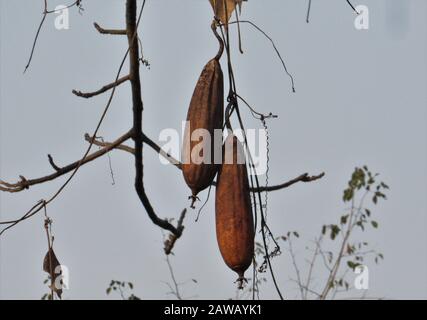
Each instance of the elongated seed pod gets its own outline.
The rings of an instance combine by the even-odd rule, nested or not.
[[[217,24],[214,19],[211,26],[213,32],[219,43],[219,49],[217,55],[206,64],[198,80],[192,97],[187,115],[187,121],[185,129],[182,154],[182,171],[186,183],[192,191],[192,208],[197,198],[197,194],[211,185],[219,167],[216,157],[220,153],[215,150],[217,145],[216,140],[219,140],[219,147],[221,149],[224,105],[224,94],[223,73],[219,62],[224,50],[224,44],[217,31]],[[220,133],[220,137],[214,134],[216,130]],[[197,137],[192,137],[194,133]]]
[[[242,283],[244,279],[244,273],[251,264],[254,254],[254,228],[249,186],[247,169],[242,145],[234,135],[229,135],[224,143],[223,153],[224,161],[218,174],[215,203],[216,219],[216,232],[218,245],[222,256],[227,266],[239,275],[239,282]]]
[[[215,58],[207,63],[200,76],[193,94],[187,116],[187,121],[184,136],[182,158],[182,170],[184,178],[187,184],[192,191],[192,196],[194,200],[198,193],[211,185],[218,170],[218,161],[215,161],[215,136],[215,129],[222,130],[223,122],[224,96],[223,74],[219,61]]]

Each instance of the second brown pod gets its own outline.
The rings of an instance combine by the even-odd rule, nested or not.
[[[222,256],[227,266],[238,274],[241,285],[244,279],[244,272],[250,267],[254,254],[254,227],[249,185],[248,176],[243,147],[239,140],[233,135],[229,135],[224,144],[223,153],[224,161],[218,174],[215,201],[216,223],[216,232],[218,245]]]

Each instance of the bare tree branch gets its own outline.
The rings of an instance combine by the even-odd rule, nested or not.
[[[301,299],[304,299],[304,286],[302,282],[302,279],[299,268],[298,267],[296,259],[296,256],[294,252],[292,243],[291,236],[289,236],[288,239],[289,247],[289,251],[294,269],[296,273],[297,277],[296,284],[297,282],[300,291],[301,297]]]
[[[251,192],[265,192],[276,191],[287,188],[299,182],[313,182],[319,180],[325,176],[325,172],[318,175],[310,176],[307,172],[297,177],[282,184],[265,187],[255,188],[250,189]],[[142,132],[142,140],[154,150],[179,169],[181,169],[181,163],[176,159],[166,152],[146,135]],[[135,149],[127,146],[118,146],[114,149],[118,149],[133,154],[135,153]],[[93,144],[100,146],[107,146],[112,143],[95,140]],[[91,138],[86,133],[85,137],[88,142]],[[216,186],[216,182],[213,182],[212,186]]]
[[[303,299],[307,300],[308,298],[308,294],[312,278],[312,275],[315,263],[319,254],[320,247],[320,243],[322,239],[321,237],[319,240],[316,240],[316,247],[311,260],[309,264],[309,269],[305,286],[305,294]]]
[[[179,237],[178,237],[174,234],[170,234],[168,239],[164,241],[164,250],[166,255],[168,255],[171,253],[176,241]],[[184,228],[183,223],[186,213],[186,210],[185,208],[182,212],[177,225],[177,229],[182,229]]]
[[[148,215],[152,222],[161,228],[169,231],[178,238],[182,235],[184,227],[175,227],[166,219],[162,219],[158,217],[154,210],[146,193],[143,181],[143,150],[142,127],[142,121],[143,107],[139,68],[140,64],[139,53],[139,46],[137,32],[137,0],[126,0],[126,27],[129,46],[130,75],[133,109],[133,125],[135,148],[135,189],[142,204],[146,210]],[[141,5],[144,7],[146,1]]]
[[[52,156],[49,153],[48,155],[48,160],[51,166],[52,166],[54,170],[59,171],[62,169],[56,165],[54,161]]]
[[[79,161],[74,162],[61,168],[55,164],[51,155],[48,154],[49,162],[56,172],[43,177],[26,180],[28,179],[20,175],[21,181],[14,183],[9,183],[0,179],[0,191],[9,192],[19,192],[29,188],[31,186],[54,180],[55,179],[73,170]],[[135,149],[129,146],[123,145],[123,143],[131,138],[131,131],[130,131],[112,142],[101,141],[93,138],[87,133],[84,136],[86,141],[100,147],[104,147],[88,156],[82,163],[82,165],[97,159],[114,149],[125,151],[133,155],[135,154]],[[281,184],[267,187],[268,188],[263,187],[251,189],[252,192],[276,191],[287,188],[299,182],[308,182],[315,181],[322,178],[325,174],[314,176],[310,176],[306,173],[293,179]],[[181,169],[181,163],[176,159],[166,152],[144,133],[142,133],[142,140],[145,143],[179,169]],[[215,182],[211,185],[216,186]]]
[[[58,12],[55,10],[48,10],[48,4],[47,0],[44,0],[44,6],[43,15],[38,27],[37,30],[32,46],[29,58],[25,67],[24,72],[25,73],[29,67],[31,63],[35,50],[40,33],[46,19],[47,15],[53,13]],[[71,4],[65,7],[66,9],[75,6],[79,7],[80,10],[82,10],[81,4],[81,0],[76,0]]]
[[[309,176],[309,174],[308,173],[304,173],[296,178],[282,184],[273,186],[265,187],[260,187],[255,189],[251,189],[251,191],[260,192],[271,191],[275,191],[289,187],[296,183],[301,182],[312,182],[320,179],[324,177],[326,173],[322,173],[319,175],[313,176]]]
[[[182,297],[180,292],[179,285],[175,277],[174,271],[171,264],[168,253],[166,253],[166,260],[171,277],[172,280],[174,285],[174,288],[172,288],[169,284],[171,291],[171,293],[175,295],[178,300],[182,300]]]
[[[181,165],[180,161],[174,158],[173,156],[166,152],[152,140],[147,136],[143,133],[142,134],[142,138],[143,142],[150,146],[150,147],[179,169],[181,169]],[[94,144],[98,146],[103,147],[111,145],[111,142],[102,141],[98,139],[93,139],[90,135],[86,133],[85,136],[85,140],[89,142],[93,141]],[[135,149],[129,146],[125,145],[120,145],[116,147],[115,148],[115,149],[125,151],[133,155],[135,155]]]
[[[104,155],[116,147],[126,141],[132,137],[132,131],[128,131],[128,132],[120,137],[109,145],[93,153],[86,156],[83,160],[79,160],[72,163],[66,166],[61,168],[57,167],[56,172],[46,176],[34,179],[27,179],[21,175],[21,181],[14,183],[8,183],[0,180],[0,190],[13,193],[21,191],[27,189],[31,186],[39,184],[56,179],[57,178],[76,169],[79,166],[83,165],[96,159]]]
[[[126,35],[127,33],[125,29],[105,29],[99,26],[99,24],[95,22],[94,25],[94,26],[98,32],[102,34],[115,35]]]
[[[282,184],[265,187],[255,188],[250,189],[251,192],[265,192],[276,191],[287,188],[299,182],[313,182],[319,180],[325,176],[325,172],[318,175],[310,176],[307,172],[297,177]],[[150,146],[152,149],[161,155],[173,165],[180,169],[182,164],[176,159],[172,156],[164,151],[163,149],[147,136],[142,132],[142,138],[143,142]],[[128,146],[121,145],[114,148],[134,154],[136,150]],[[94,144],[100,146],[107,146],[112,143],[109,142],[94,140]],[[91,139],[87,133],[84,138],[88,141],[91,141]],[[215,182],[211,185],[216,186]]]
[[[84,137],[86,141],[90,143],[93,142],[94,145],[101,147],[106,147],[111,145],[111,142],[106,142],[92,137],[87,133],[85,133]],[[134,148],[131,147],[126,145],[121,144],[121,145],[116,146],[114,149],[125,151],[129,153],[134,154]]]
[[[100,89],[96,91],[92,92],[84,93],[80,91],[74,90],[72,90],[72,93],[77,96],[79,97],[86,98],[90,98],[101,94],[113,88],[118,86],[127,81],[130,79],[129,75],[128,75],[126,76],[125,76],[112,83],[108,84],[104,86]]]

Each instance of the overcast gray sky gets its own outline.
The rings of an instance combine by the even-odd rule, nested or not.
[[[234,54],[236,79],[240,93],[260,111],[277,113],[280,118],[269,122],[271,138],[271,184],[283,182],[304,172],[315,174],[325,171],[327,176],[319,182],[299,185],[270,194],[268,219],[275,235],[298,229],[303,236],[296,250],[301,264],[307,255],[304,246],[318,233],[322,224],[335,222],[347,206],[341,202],[342,192],[354,167],[366,164],[391,186],[389,200],[376,207],[374,213],[380,225],[379,230],[358,235],[385,254],[385,261],[377,267],[370,262],[370,288],[367,295],[391,298],[427,298],[427,90],[427,2],[422,0],[360,0],[353,3],[368,5],[370,12],[370,30],[357,31],[354,26],[355,16],[344,0],[313,0],[310,25],[305,22],[307,0],[250,0],[244,5],[242,18],[254,21],[274,39],[296,81],[296,94],[291,93],[289,81],[267,40],[247,25],[241,25],[245,55]],[[83,134],[93,131],[107,100],[107,94],[87,101],[72,96],[71,89],[91,91],[113,80],[127,45],[126,38],[98,35],[92,25],[95,20],[105,27],[119,28],[124,26],[124,1],[83,0],[84,15],[70,10],[70,30],[55,30],[53,14],[48,17],[42,31],[31,67],[26,74],[22,74],[42,11],[43,1],[1,0],[0,5],[0,179],[15,181],[20,174],[30,179],[51,172],[46,155],[50,152],[60,166],[79,158],[87,146]],[[164,282],[170,280],[162,249],[162,233],[149,220],[133,189],[133,158],[117,150],[111,156],[116,184],[112,186],[107,157],[83,167],[70,185],[47,210],[54,222],[55,247],[58,257],[70,270],[70,290],[63,295],[69,299],[107,298],[105,291],[111,278],[135,283],[135,294],[144,298],[171,298]],[[141,68],[144,104],[144,131],[156,141],[163,128],[181,128],[195,83],[205,63],[216,53],[217,43],[210,30],[212,12],[207,0],[148,0],[140,28],[145,56],[151,62],[151,69]],[[232,298],[235,293],[235,275],[223,263],[216,244],[213,197],[198,223],[194,223],[196,212],[189,211],[184,235],[177,243],[172,261],[178,280],[198,279],[198,283],[183,286],[184,296],[203,298]],[[46,291],[42,261],[47,248],[41,214],[7,232],[0,240],[0,298],[39,299]],[[188,204],[188,190],[180,173],[174,167],[160,165],[157,154],[147,149],[145,159],[145,184],[155,209],[163,217],[176,217]],[[64,182],[64,178],[17,194],[0,194],[0,220],[18,218],[38,200],[49,196]],[[132,124],[130,87],[124,84],[118,90],[100,133],[105,139],[111,140],[127,131]],[[274,261],[279,282],[287,298],[296,297],[298,293],[289,278],[294,276],[288,254],[284,253]],[[277,298],[270,281],[260,289],[262,298]],[[246,110],[244,116],[248,127],[259,127]],[[49,1],[51,8],[64,1]]]

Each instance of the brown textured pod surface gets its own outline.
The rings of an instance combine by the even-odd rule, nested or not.
[[[243,153],[243,147],[235,136],[229,134],[224,145],[224,157],[232,151],[233,157],[232,163],[225,162],[222,166],[218,174],[215,203],[216,219],[216,231],[217,239],[220,251],[223,258],[228,267],[235,271],[239,276],[239,280],[244,280],[244,273],[251,264],[254,253],[254,228],[247,169],[245,163],[236,163],[236,158]]]
[[[202,72],[199,78],[191,100],[187,116],[187,122],[184,135],[182,158],[182,171],[186,183],[192,191],[193,199],[198,193],[211,185],[218,170],[218,164],[215,164],[214,158],[215,136],[215,129],[222,130],[223,122],[224,96],[223,72],[217,59],[214,58],[207,63]],[[203,129],[211,137],[198,137],[198,133],[204,132],[197,129]],[[191,141],[193,133],[196,135],[197,141]],[[218,146],[221,147],[221,142]],[[198,132],[193,131],[198,130]]]

